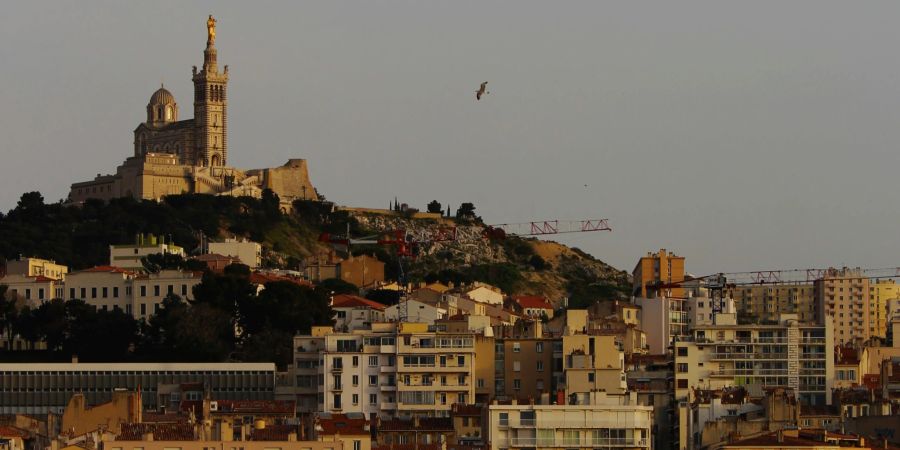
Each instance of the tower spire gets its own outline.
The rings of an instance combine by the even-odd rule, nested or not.
[[[204,71],[217,73],[217,52],[215,47],[216,31],[216,21],[212,15],[209,15],[207,22],[208,37],[206,49],[204,51],[204,62],[203,67]]]

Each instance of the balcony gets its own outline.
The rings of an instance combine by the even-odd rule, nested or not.
[[[395,365],[381,365],[379,369],[380,373],[396,373],[397,371],[397,366]]]
[[[332,366],[330,370],[331,370],[331,372],[339,373],[343,371],[343,367],[342,365],[338,365],[336,366]]]
[[[550,438],[546,439],[536,438],[512,438],[500,441],[500,447],[555,447],[578,448],[601,448],[614,447],[619,448],[623,447],[630,448],[645,448],[649,447],[649,440],[638,438],[600,438],[596,439],[589,437],[580,439],[562,439]]]
[[[380,405],[380,409],[383,410],[396,410],[397,408],[397,403],[395,402],[381,402]]]

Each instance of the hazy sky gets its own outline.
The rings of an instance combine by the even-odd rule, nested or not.
[[[491,1],[227,2],[19,2],[4,4],[0,16],[0,210],[11,209],[22,192],[39,189],[49,202],[65,197],[70,183],[111,172],[132,152],[132,130],[144,119],[147,101],[162,80],[175,96],[183,119],[192,117],[191,65],[201,65],[207,14],[216,15],[219,63],[230,65],[229,116],[229,164],[243,168],[270,167],[294,157],[308,158],[313,184],[331,200],[343,205],[386,207],[394,197],[422,209],[432,198],[453,207],[470,200],[488,224],[550,218],[609,218],[614,232],[571,235],[562,240],[630,272],[640,254],[664,247],[687,257],[688,270],[695,273],[846,265],[874,267],[900,266],[900,125],[900,2],[747,2],[492,2]],[[487,79],[491,93],[478,103],[473,92]]]

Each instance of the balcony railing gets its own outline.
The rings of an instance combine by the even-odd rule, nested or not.
[[[649,439],[633,438],[589,438],[572,439],[542,438],[512,438],[500,441],[500,445],[504,447],[601,447],[649,447]]]

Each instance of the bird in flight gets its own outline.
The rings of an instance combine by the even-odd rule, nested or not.
[[[480,100],[483,95],[491,93],[488,91],[486,91],[486,87],[488,83],[486,80],[485,82],[481,83],[480,87],[476,92],[476,100]]]

